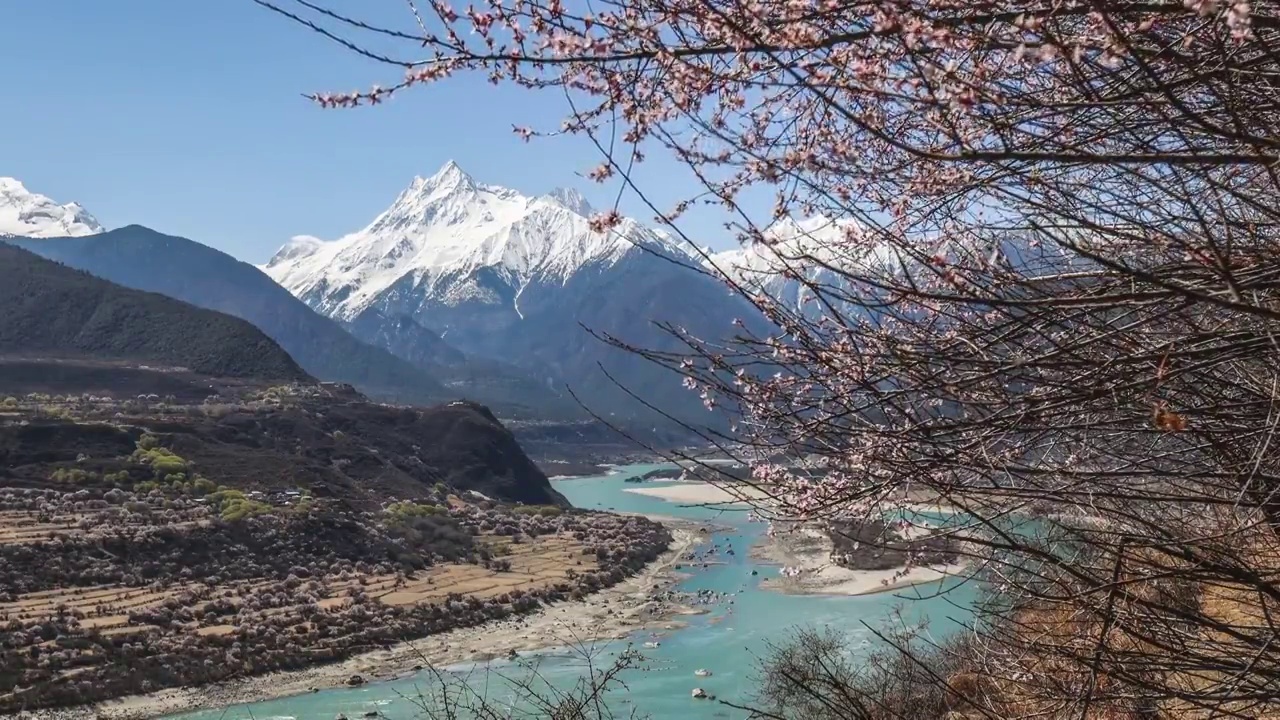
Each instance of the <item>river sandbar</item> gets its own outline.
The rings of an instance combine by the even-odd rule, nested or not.
[[[765,538],[752,549],[752,558],[791,569],[796,575],[765,579],[759,584],[762,588],[790,594],[813,594],[854,596],[873,594],[941,582],[949,578],[964,576],[967,568],[965,563],[943,564],[913,568],[907,573],[901,567],[878,570],[862,570],[843,567],[831,562],[832,543],[825,533],[813,527],[798,527]]]
[[[670,482],[652,487],[647,486],[625,489],[626,492],[657,498],[670,502],[691,505],[714,505],[737,504],[766,499],[768,494],[758,488],[745,484],[693,482]]]

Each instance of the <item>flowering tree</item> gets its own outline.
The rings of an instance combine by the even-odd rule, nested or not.
[[[774,329],[710,344],[689,338],[685,354],[640,352],[683,371],[689,385],[740,415],[735,449],[751,457],[758,510],[780,520],[903,517],[921,501],[958,511],[946,526],[987,588],[967,643],[939,665],[903,641],[903,660],[878,664],[877,683],[816,682],[806,688],[838,717],[1184,717],[1261,717],[1280,713],[1280,653],[1274,616],[1280,604],[1278,398],[1280,105],[1276,104],[1280,3],[1202,0],[750,0],[617,0],[588,3],[496,0],[458,11],[440,0],[414,5],[411,31],[377,27],[303,1],[260,2],[404,72],[382,88],[313,96],[322,106],[357,107],[464,72],[565,94],[569,110],[562,131],[587,135],[607,152],[594,178],[622,177],[656,149],[679,157],[705,186],[697,196],[654,213],[677,234],[681,212],[697,201],[720,206],[745,243],[764,247],[777,273],[805,286],[806,306],[789,305],[750,277],[727,272],[725,281],[750,298]],[[804,239],[777,242],[743,192],[768,187],[776,201],[763,215],[834,218]],[[912,705],[910,689],[887,702],[885,674],[932,687],[930,706]],[[359,33],[425,55],[374,54]],[[610,211],[594,218],[602,232],[619,220]]]

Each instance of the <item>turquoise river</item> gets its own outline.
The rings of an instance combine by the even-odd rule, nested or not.
[[[746,706],[758,681],[757,663],[773,643],[783,641],[799,626],[832,628],[848,635],[850,653],[864,652],[875,639],[867,627],[929,619],[929,633],[946,634],[972,599],[972,588],[963,586],[938,597],[931,591],[925,599],[909,599],[912,589],[855,597],[782,594],[757,587],[760,579],[778,576],[778,568],[752,561],[748,549],[762,538],[766,526],[749,520],[746,511],[687,506],[624,491],[637,486],[623,481],[663,465],[631,465],[607,476],[554,481],[555,486],[577,507],[695,518],[732,529],[715,535],[714,542],[735,548],[735,555],[720,555],[721,564],[695,570],[676,588],[685,591],[712,590],[725,596],[707,607],[708,613],[690,618],[687,627],[664,634],[657,648],[641,649],[651,633],[639,632],[630,640],[596,644],[595,666],[608,666],[610,657],[631,645],[645,655],[644,666],[624,674],[625,687],[610,694],[610,705],[615,715],[662,718],[747,718],[750,713],[715,702],[691,699],[691,689],[699,687],[723,700]],[[183,720],[331,720],[340,715],[355,720],[373,712],[391,720],[413,720],[422,716],[410,698],[435,685],[432,678],[422,675],[350,689],[334,689],[305,695],[174,716]],[[517,662],[488,662],[488,675],[475,667],[450,669],[465,674],[473,684],[482,676],[489,699],[513,698],[501,677],[526,677],[535,662],[540,679],[560,688],[572,687],[587,670],[581,651],[551,649],[535,656],[526,655]],[[695,677],[694,671],[703,668],[713,671],[711,677]]]

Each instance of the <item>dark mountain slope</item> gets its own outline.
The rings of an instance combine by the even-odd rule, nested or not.
[[[48,260],[20,248],[0,242],[0,352],[10,354],[126,360],[183,367],[207,375],[289,381],[313,381],[284,350],[250,323],[225,314],[202,309],[161,295],[130,289]]]
[[[568,505],[509,432],[484,406],[461,402],[427,408],[402,408],[337,397],[314,385],[264,391],[213,382],[222,402],[210,404],[197,400],[185,407],[97,396],[86,402],[79,387],[64,384],[65,399],[23,400],[66,411],[55,418],[41,417],[38,422],[0,424],[0,487],[49,487],[57,469],[80,469],[100,478],[123,470],[140,473],[136,480],[152,479],[149,471],[127,461],[143,431],[185,460],[189,468],[219,485],[248,490],[284,492],[302,488],[317,497],[330,498],[358,508],[376,510],[392,499],[421,501],[439,492],[438,484],[463,494],[472,489],[501,502]],[[20,378],[0,373],[0,395],[24,396]],[[138,374],[160,380],[179,374],[142,370]]]
[[[467,355],[407,315],[389,317],[370,307],[344,326],[355,337],[428,371],[458,396],[473,398],[496,406],[508,416],[531,417],[546,419],[579,421],[588,418],[580,405],[560,389],[545,368],[524,367],[477,355]]]
[[[446,342],[438,335],[422,326],[406,315],[391,318],[381,314],[373,307],[351,321],[344,324],[345,328],[359,339],[385,349],[399,357],[420,367],[447,365],[461,365],[467,361],[466,355]]]
[[[741,319],[747,329],[760,335],[767,332],[756,310],[717,281],[657,254],[634,248],[619,259],[582,265],[568,280],[540,279],[520,287],[519,313],[511,300],[518,288],[503,286],[500,303],[482,295],[466,302],[423,300],[412,274],[383,294],[376,302],[394,306],[387,313],[421,307],[416,319],[473,357],[501,358],[525,368],[543,368],[594,412],[625,427],[630,434],[649,437],[674,425],[644,407],[631,393],[676,418],[695,427],[727,424],[727,415],[707,411],[697,393],[684,388],[681,375],[639,355],[604,342],[592,332],[647,351],[678,353],[689,349],[658,326],[658,320],[686,330],[693,338],[726,338],[740,332],[733,320]],[[491,284],[507,282],[497,277]]]
[[[420,448],[424,461],[443,469],[448,484],[478,491],[490,497],[534,504],[549,503],[568,505],[568,501],[552,488],[544,473],[525,454],[514,436],[487,408],[474,403],[454,402],[421,413],[414,427],[435,441]]]
[[[433,403],[449,397],[444,387],[429,374],[386,351],[360,342],[331,320],[317,314],[253,266],[188,239],[165,235],[141,226],[133,225],[97,235],[47,239],[13,238],[8,241],[39,254],[126,286],[163,294],[247,320],[280,344],[310,373],[322,379],[351,383],[371,396],[408,403]]]
[[[338,498],[360,506],[377,507],[389,498],[418,499],[428,495],[438,482],[461,491],[475,490],[499,501],[568,505],[509,433],[484,407],[463,402],[423,409],[398,408],[364,402],[336,403],[307,403],[269,410],[237,411],[206,421],[149,425],[164,443],[216,481],[234,486],[281,490],[303,487],[318,496]]]

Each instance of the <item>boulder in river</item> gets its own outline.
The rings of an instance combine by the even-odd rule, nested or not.
[[[702,677],[707,677],[713,675],[712,671],[705,669],[699,669],[694,672],[695,676]]]
[[[360,675],[352,675],[347,681],[346,685],[353,687],[363,685],[365,682],[364,678]]]

